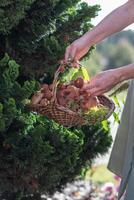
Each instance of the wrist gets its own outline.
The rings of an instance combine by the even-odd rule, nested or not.
[[[96,44],[95,39],[95,35],[93,35],[92,30],[87,32],[82,36],[87,46],[90,47]]]
[[[125,74],[123,69],[121,68],[117,68],[115,71],[115,72],[117,75],[118,81],[119,83],[124,81],[128,78],[126,78],[126,74]]]
[[[101,28],[96,26],[97,27],[95,27],[91,30],[86,33],[85,33],[84,37],[86,38],[86,41],[89,46],[92,46],[97,44],[101,41],[106,38],[107,32],[102,30]]]
[[[134,64],[129,64],[129,65],[121,67],[117,69],[116,68],[118,75],[119,81],[121,82],[126,80],[133,79],[134,77]]]

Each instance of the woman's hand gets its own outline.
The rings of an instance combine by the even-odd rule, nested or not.
[[[89,46],[88,35],[86,34],[84,35],[78,39],[74,41],[71,45],[67,47],[65,54],[65,62],[67,62],[70,58],[73,61],[77,61],[81,59],[89,50],[91,46],[90,44]]]
[[[91,80],[88,84],[84,86],[83,90],[85,90],[92,96],[96,96],[101,95],[109,91],[116,85],[121,82],[121,75],[120,70],[116,69],[112,70],[108,70],[100,73],[91,79]]]

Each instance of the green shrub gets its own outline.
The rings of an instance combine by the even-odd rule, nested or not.
[[[69,181],[71,181],[82,172],[82,169],[86,166],[87,162],[91,162],[98,154],[106,152],[111,143],[111,137],[109,134],[109,126],[107,131],[102,124],[90,127],[86,126],[79,128],[68,129],[44,117],[30,111],[26,103],[35,89],[36,91],[39,84],[35,81],[27,81],[20,85],[17,80],[19,73],[19,66],[15,61],[11,60],[7,54],[0,62],[0,92],[2,95],[0,101],[0,158],[1,162],[0,169],[0,193],[8,195],[13,193],[17,195],[19,194],[28,195],[35,193],[39,193],[40,194],[49,192],[51,193]]]

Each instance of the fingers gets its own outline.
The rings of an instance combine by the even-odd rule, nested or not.
[[[82,52],[77,52],[77,48],[74,47],[74,46],[71,46],[67,47],[67,48],[65,52],[65,62],[67,62],[70,58],[72,62],[73,60],[75,62],[81,59],[85,54],[85,50],[81,51]]]
[[[104,94],[106,91],[107,93],[107,88],[104,88],[100,86],[102,85],[98,85],[95,80],[92,80],[91,83],[86,84],[83,88],[83,91],[85,91],[91,95],[92,96],[96,96]]]
[[[92,88],[91,90],[87,90],[88,93],[92,96],[98,96],[103,94],[107,91],[103,90],[100,90],[99,88]]]
[[[69,58],[70,54],[70,46],[66,48],[65,55],[65,62],[67,62]]]
[[[70,54],[71,61],[76,61],[76,48],[72,48]]]
[[[86,90],[91,90],[93,88],[98,88],[99,87],[97,83],[96,84],[96,80],[97,79],[93,78],[89,81],[91,82],[88,82],[88,83],[84,85],[83,89]]]
[[[67,62],[70,58],[71,60],[72,61],[77,61],[78,60],[76,54],[77,49],[76,49],[74,45],[70,45],[69,48],[68,46],[65,52],[65,62]]]

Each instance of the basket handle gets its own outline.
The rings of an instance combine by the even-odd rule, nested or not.
[[[67,66],[72,66],[73,68],[73,64],[76,64],[78,68],[82,67],[82,66],[78,61],[74,62],[70,61],[72,60],[70,58],[66,64],[63,60],[63,64],[62,62],[59,67],[55,73],[54,75],[53,86],[52,93],[53,95],[51,96],[53,96],[51,100],[52,102],[56,102],[57,104],[56,92],[57,94],[57,87],[59,75],[61,72],[60,70],[61,66],[67,67],[65,66],[69,65]]]
[[[56,93],[57,93],[57,84],[58,84],[58,78],[60,73],[60,66],[57,71],[55,72],[55,74],[54,74],[54,80],[53,80],[52,99],[51,100],[52,102],[56,102],[57,103]],[[61,65],[60,65],[61,66]]]

